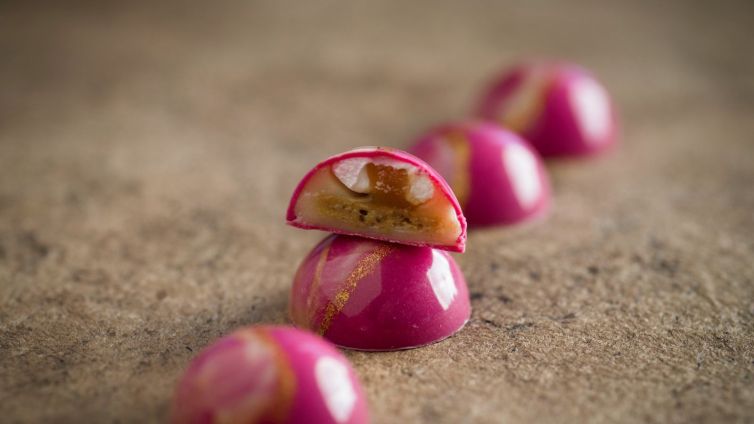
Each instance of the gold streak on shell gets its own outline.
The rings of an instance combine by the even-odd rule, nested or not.
[[[466,205],[470,191],[470,171],[469,167],[470,161],[470,143],[462,131],[453,131],[445,136],[445,141],[451,149],[453,153],[453,173],[450,177],[449,183],[459,203],[463,207]]]
[[[322,273],[327,260],[334,237],[331,237],[326,243],[319,256],[315,269],[312,282],[309,288],[304,311],[303,312],[307,315],[297,324],[306,326],[308,328],[312,329],[313,323],[317,308],[316,309],[315,301],[321,283]]]
[[[361,280],[373,272],[382,259],[384,259],[394,248],[384,245],[379,245],[376,249],[363,257],[345,281],[342,288],[338,292],[333,299],[327,306],[325,310],[324,315],[319,327],[318,334],[323,335],[327,332],[335,316],[342,311]]]
[[[239,416],[237,412],[226,415],[221,411],[217,411],[214,417],[214,422],[225,424],[244,422],[269,421],[277,423],[284,422],[292,408],[297,385],[295,376],[291,365],[286,354],[278,343],[266,329],[260,328],[246,328],[236,331],[233,336],[245,343],[260,343],[270,350],[277,376],[275,394],[268,394],[267,401],[260,404],[248,397],[259,395],[253,391],[247,395],[246,402],[248,406],[244,408],[243,413]]]
[[[502,115],[500,121],[501,125],[517,133],[523,133],[530,130],[544,110],[546,101],[553,83],[552,78],[552,70],[547,66],[540,68],[536,68],[524,77],[524,80],[514,90],[512,99],[520,102],[522,98],[525,103],[521,106],[515,108],[511,108],[509,103],[503,106]]]

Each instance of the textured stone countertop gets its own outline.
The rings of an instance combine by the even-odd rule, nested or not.
[[[284,209],[295,182],[320,158],[359,145],[403,146],[431,124],[465,115],[479,89],[494,71],[525,56],[564,57],[592,68],[612,92],[622,112],[623,141],[619,150],[594,160],[549,163],[556,195],[549,218],[519,227],[471,232],[466,253],[457,257],[472,291],[473,317],[464,330],[450,339],[425,348],[391,353],[347,352],[364,384],[375,423],[678,422],[754,422],[754,188],[754,8],[751,2],[560,2],[201,2],[177,4],[148,2],[39,3],[10,1],[0,4],[0,412],[1,422],[163,422],[174,381],[191,356],[215,338],[245,324],[286,321],[287,292],[296,265],[324,234],[290,229],[283,224]]]

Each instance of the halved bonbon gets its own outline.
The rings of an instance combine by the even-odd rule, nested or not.
[[[302,180],[294,191],[287,214],[287,222],[296,227],[307,229],[317,229],[339,234],[352,235],[416,246],[426,246],[461,252],[465,249],[466,231],[466,222],[455,196],[445,180],[427,164],[414,156],[400,150],[381,147],[368,147],[353,150],[331,157],[315,166]]]

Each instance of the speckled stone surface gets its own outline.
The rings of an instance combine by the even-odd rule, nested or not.
[[[752,422],[754,415],[754,57],[750,53],[754,12],[751,2],[581,2],[425,2],[364,3],[242,2],[162,4],[122,2],[77,4],[2,2],[0,11],[0,422],[164,422],[174,382],[191,357],[214,339],[244,324],[286,321],[287,292],[296,266],[322,235],[284,226],[285,205],[298,179],[320,159],[358,145],[404,146],[430,126],[466,114],[488,76],[526,55],[559,56],[591,67],[610,90],[622,114],[623,142],[615,152],[595,160],[550,163],[555,197],[548,218],[516,228],[470,232],[467,253],[456,257],[472,291],[472,320],[457,336],[426,348],[392,353],[347,352],[364,385],[375,423],[676,422]]]

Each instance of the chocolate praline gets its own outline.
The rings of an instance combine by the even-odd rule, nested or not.
[[[477,117],[495,121],[521,135],[542,155],[547,157],[566,156],[586,156],[605,151],[616,143],[618,131],[616,112],[612,101],[607,91],[591,72],[575,64],[560,62],[533,62],[520,64],[496,78],[480,98],[476,111]]]
[[[442,125],[422,135],[409,150],[424,160],[444,176],[455,192],[470,226],[509,225],[539,216],[547,210],[550,204],[550,185],[547,173],[538,154],[521,137],[493,123],[477,121],[466,121]]]
[[[368,422],[367,406],[361,386],[349,363],[339,351],[320,337],[292,327],[278,326],[253,326],[240,329],[218,340],[200,352],[191,362],[177,385],[172,404],[171,422],[175,424],[192,423],[283,423],[362,424]]]
[[[320,242],[303,261],[295,276],[290,298],[290,315],[295,324],[320,334],[334,343],[345,348],[364,350],[395,350],[417,347],[444,339],[462,328],[471,315],[468,291],[464,277],[451,255],[438,249],[403,245],[347,236],[332,235]]]
[[[408,245],[425,246],[460,252],[464,252],[466,237],[466,222],[461,209],[451,189],[440,175],[422,160],[404,151],[385,147],[363,147],[333,156],[321,162],[305,175],[294,191],[287,213],[287,224],[304,229],[317,229],[339,234],[352,235]]]

